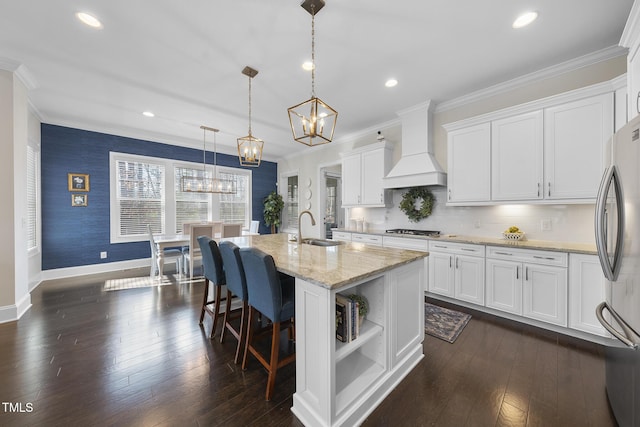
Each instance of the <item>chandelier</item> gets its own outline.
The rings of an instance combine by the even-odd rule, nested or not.
[[[249,103],[248,113],[249,120],[248,135],[237,139],[237,144],[239,161],[241,166],[257,167],[260,165],[264,142],[263,140],[256,138],[252,135],[251,120],[251,81],[258,73],[258,71],[248,66],[246,66],[242,71],[243,74],[249,77]]]
[[[311,93],[310,99],[288,109],[289,118],[294,140],[310,146],[324,144],[332,141],[338,112],[315,96],[315,15],[324,7],[325,3],[323,0],[306,0],[300,5],[312,16],[311,35],[312,42],[311,46],[312,54],[311,74],[312,78]]]
[[[231,180],[219,179],[217,176],[217,157],[216,134],[220,130],[203,125],[199,127],[203,130],[203,167],[201,176],[193,176],[183,175],[181,178],[181,190],[184,192],[210,193],[225,194],[236,194],[235,182]],[[213,173],[210,178],[207,176],[206,165],[206,131],[214,132],[214,156]]]

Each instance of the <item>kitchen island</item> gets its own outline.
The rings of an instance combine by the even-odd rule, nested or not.
[[[279,271],[296,277],[296,391],[293,396],[293,413],[307,426],[351,426],[360,424],[416,365],[423,358],[424,320],[424,291],[425,275],[423,258],[429,253],[406,250],[374,247],[357,243],[348,243],[326,247],[290,242],[286,234],[238,237],[229,239],[241,247],[255,247],[272,255]],[[359,294],[368,301],[369,311],[360,328],[360,335],[354,340],[345,344],[336,339],[336,296],[338,294]]]

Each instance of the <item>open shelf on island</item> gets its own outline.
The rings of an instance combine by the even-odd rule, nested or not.
[[[336,361],[340,361],[378,335],[383,332],[383,327],[369,320],[365,319],[360,327],[360,335],[354,340],[348,343],[346,342],[342,342],[336,339],[336,346],[335,357]]]
[[[340,414],[350,403],[385,373],[385,367],[364,355],[361,351],[351,353],[336,365],[336,414]]]

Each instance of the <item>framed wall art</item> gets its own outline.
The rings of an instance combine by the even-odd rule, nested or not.
[[[89,174],[68,173],[68,191],[89,191],[90,189],[89,178]]]
[[[88,195],[86,194],[72,194],[71,197],[71,201],[72,207],[86,207],[88,204]]]

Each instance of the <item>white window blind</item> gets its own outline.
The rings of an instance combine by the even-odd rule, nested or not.
[[[117,188],[116,201],[119,221],[118,236],[123,237],[141,235],[148,236],[147,224],[150,224],[154,233],[165,233],[165,202],[164,177],[166,168],[161,164],[146,163],[137,161],[117,160],[116,165],[117,176],[116,181]]]
[[[37,233],[38,225],[37,221],[38,195],[37,181],[38,161],[38,152],[29,145],[27,147],[27,180],[26,184],[27,200],[27,245],[29,250],[36,248],[38,244],[37,239],[38,238]]]
[[[206,193],[186,192],[181,192],[181,179],[183,176],[194,177],[203,177],[203,173],[202,169],[198,169],[176,166],[174,169],[174,182],[176,206],[176,214],[175,233],[182,233],[184,223],[207,221],[210,217],[211,203],[211,195]]]
[[[250,201],[251,201],[250,178],[249,174],[241,170],[235,173],[225,168],[225,171],[218,171],[218,177],[223,180],[230,180],[235,182],[236,194],[220,194],[219,218],[225,223],[243,223],[246,228],[251,220]]]
[[[294,175],[287,177],[287,196],[285,202],[285,218],[283,222],[284,228],[294,229],[298,227],[299,202],[298,187],[298,175]]]

